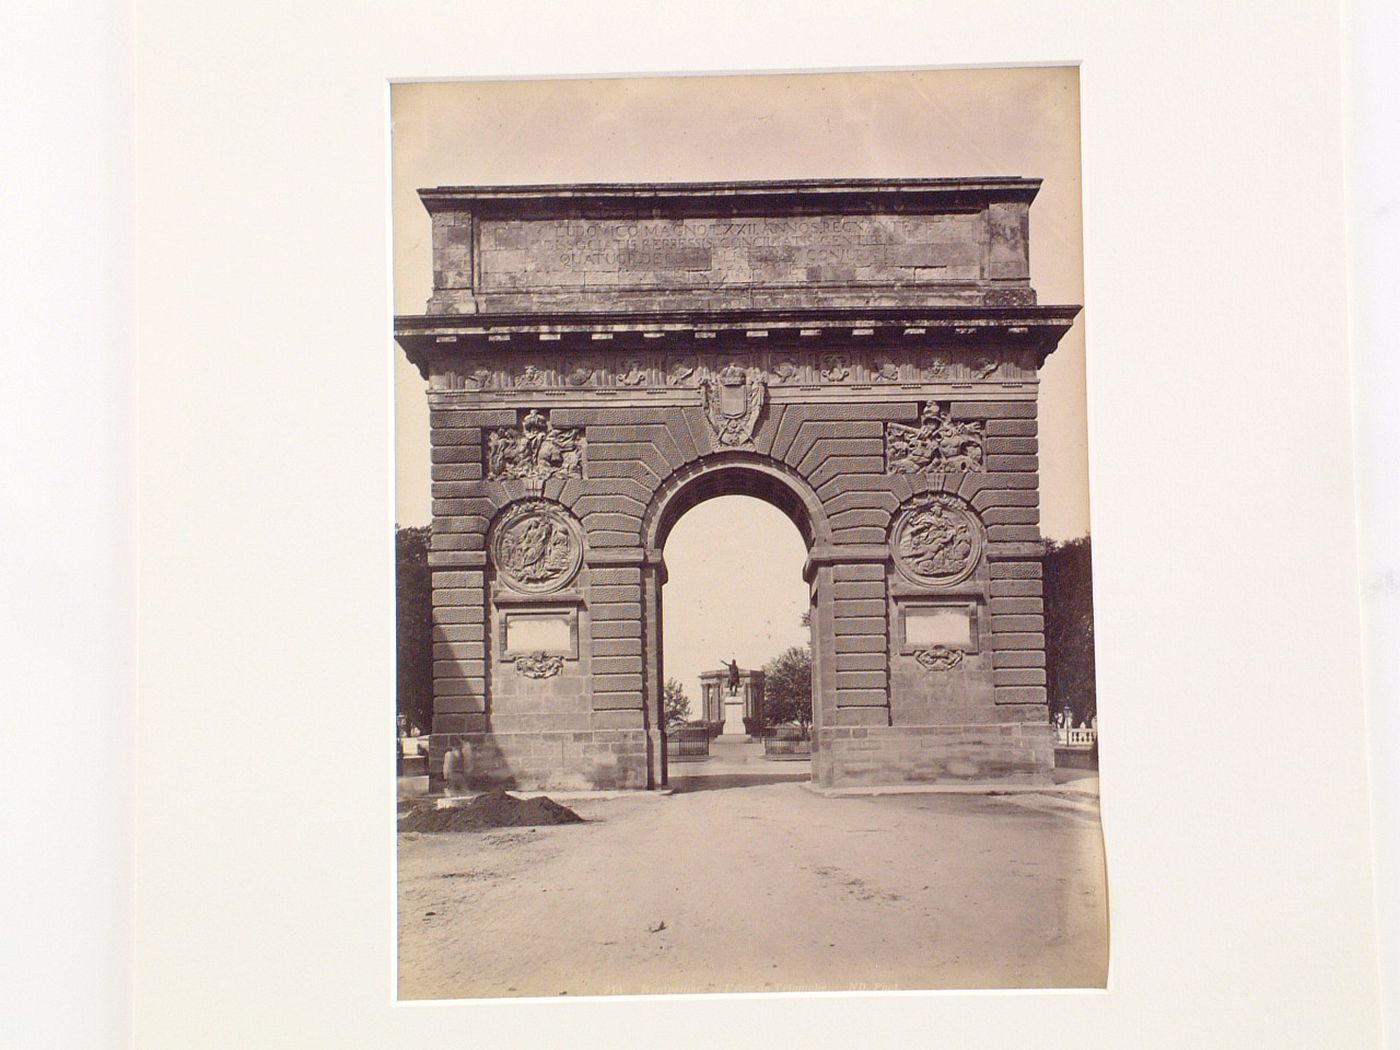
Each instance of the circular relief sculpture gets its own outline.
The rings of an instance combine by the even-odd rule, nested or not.
[[[918,584],[948,585],[960,582],[970,576],[978,564],[982,551],[982,536],[979,522],[969,508],[953,496],[939,494],[919,499],[906,508],[896,519],[891,534],[891,550],[896,567],[908,579]]]
[[[559,506],[542,500],[529,500],[510,507],[494,530],[491,547],[492,560],[499,578],[516,590],[529,593],[547,593],[563,587],[575,577],[581,564],[583,549],[581,531],[576,520]]]

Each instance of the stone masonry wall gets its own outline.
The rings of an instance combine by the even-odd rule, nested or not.
[[[435,696],[432,759],[435,778],[445,749],[456,734],[473,741],[479,770],[496,781],[525,785],[655,786],[661,779],[659,581],[644,548],[644,521],[659,489],[676,473],[722,451],[698,407],[562,407],[546,410],[550,427],[580,428],[587,438],[585,477],[542,481],[487,480],[483,460],[485,437],[492,427],[519,426],[524,410],[468,405],[456,394],[434,394],[431,416],[434,526],[432,540]],[[884,452],[886,423],[916,424],[923,403],[854,401],[769,405],[759,417],[747,455],[782,465],[806,479],[820,504],[828,540],[818,581],[817,644],[829,658],[819,661],[817,724],[822,728],[1002,724],[1045,721],[1043,620],[1041,616],[1034,400],[947,402],[953,418],[983,423],[988,454],[981,472],[934,474],[889,473]],[[556,504],[578,518],[585,538],[585,563],[569,591],[578,593],[578,653],[553,677],[532,681],[491,654],[500,632],[486,550],[487,532],[505,509],[532,497]],[[911,590],[892,570],[887,552],[892,517],[912,499],[935,492],[953,493],[975,511],[986,534],[984,561],[962,589],[978,601],[981,647],[958,671],[929,672],[898,651],[898,604]]]

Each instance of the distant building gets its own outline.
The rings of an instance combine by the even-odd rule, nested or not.
[[[743,718],[756,718],[761,714],[764,692],[764,671],[758,670],[738,669],[739,684],[735,695],[731,697],[728,687],[729,672],[726,668],[701,673],[701,717],[708,722],[725,721],[724,735],[744,733]]]

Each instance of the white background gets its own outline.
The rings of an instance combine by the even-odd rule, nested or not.
[[[1343,208],[1339,22],[1328,5],[1074,4],[464,6],[408,4],[141,5],[138,18],[141,356],[140,791],[131,832],[134,463],[130,270],[129,27],[96,4],[7,7],[5,199],[5,324],[4,669],[5,1025],[16,1046],[115,1046],[126,1030],[131,842],[137,843],[136,1014],[139,1047],[601,1046],[642,1039],[672,1046],[1376,1046],[1378,1022],[1352,484],[1343,229],[1363,260],[1393,249],[1394,154],[1351,143],[1352,213]],[[1088,347],[1105,821],[1112,884],[1113,964],[1108,993],[928,995],[392,1005],[391,762],[381,754],[392,682],[390,369],[385,77],[915,65],[1082,59]],[[1355,285],[1358,391],[1370,406],[1396,365],[1379,355],[1390,280]],[[1392,502],[1368,494],[1367,580],[1395,566]],[[1392,418],[1361,415],[1364,478],[1394,478]],[[1353,54],[1377,78],[1393,23],[1366,8]],[[1393,800],[1397,758],[1393,738],[1376,737],[1383,795]],[[1367,606],[1374,638],[1396,615],[1381,582]],[[1394,686],[1394,663],[1372,658],[1376,687]],[[1393,734],[1396,714],[1377,703],[1375,724]],[[1361,111],[1376,142],[1388,118]]]

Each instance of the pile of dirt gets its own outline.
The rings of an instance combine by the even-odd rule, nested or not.
[[[567,807],[555,802],[546,796],[529,799],[517,798],[498,788],[485,793],[462,805],[439,809],[434,807],[416,808],[400,815],[398,827],[399,832],[452,832],[504,827],[557,825],[582,822],[583,818]]]

